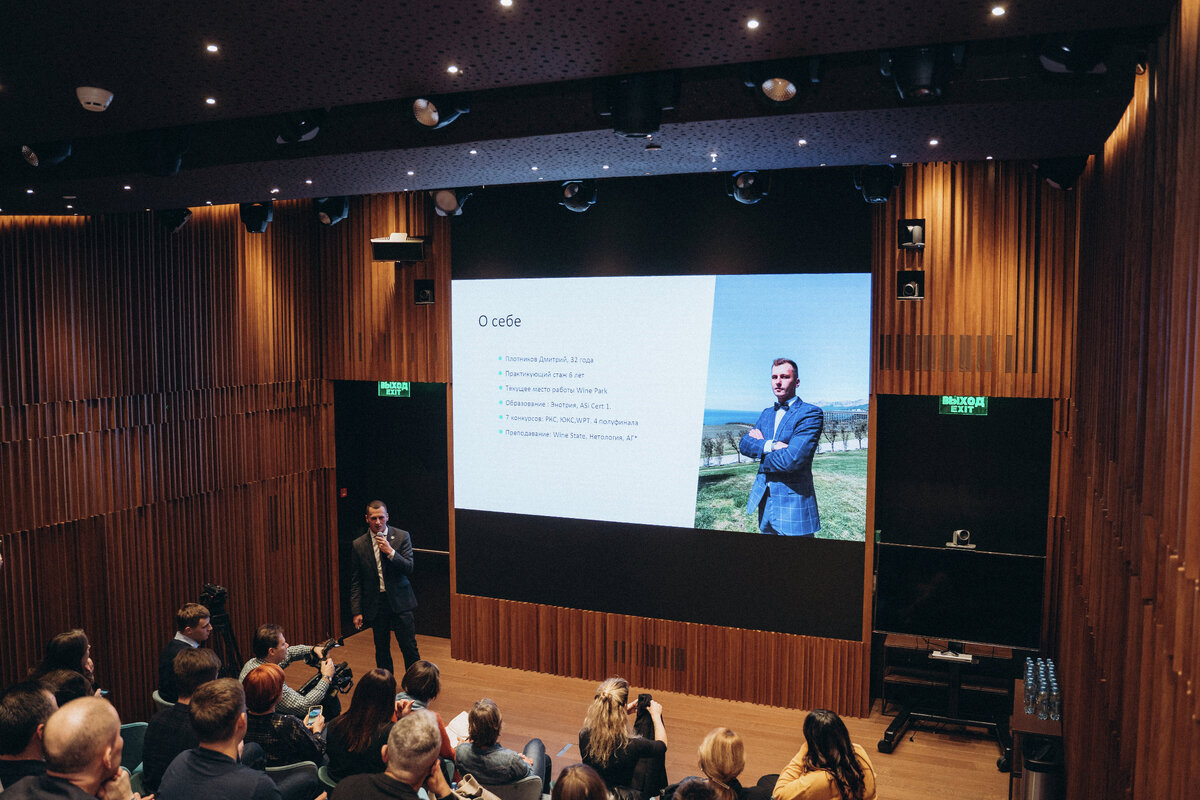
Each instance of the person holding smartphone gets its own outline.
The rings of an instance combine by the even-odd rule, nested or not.
[[[353,541],[353,565],[350,598],[354,625],[357,630],[368,624],[373,629],[377,667],[395,673],[389,640],[394,633],[405,662],[405,670],[420,658],[415,632],[414,611],[417,604],[410,581],[413,570],[413,549],[408,532],[388,525],[388,510],[382,501],[374,500],[367,505],[365,519],[369,530]]]

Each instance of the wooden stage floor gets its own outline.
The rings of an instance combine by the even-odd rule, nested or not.
[[[555,776],[562,767],[579,761],[577,735],[596,682],[479,664],[451,659],[449,639],[418,636],[422,657],[439,665],[443,690],[432,706],[447,722],[482,696],[492,697],[503,713],[502,745],[519,751],[530,737],[540,736],[553,760]],[[866,749],[876,771],[880,798],[887,800],[925,800],[929,798],[971,798],[999,800],[1008,796],[1008,774],[997,771],[998,748],[993,741],[975,733],[952,729],[907,734],[891,755],[878,752],[875,746],[892,718],[879,714],[878,703],[869,718],[845,718],[852,740]],[[779,772],[796,752],[802,739],[801,727],[806,711],[655,691],[654,696],[663,706],[668,737],[667,774],[672,782],[697,773],[696,756],[699,743],[710,729],[722,724],[738,732],[745,740],[747,765],[742,779],[752,784],[762,774]],[[357,676],[374,667],[373,645],[369,632],[347,639],[345,647],[335,652],[337,660],[349,662]],[[287,670],[290,685],[297,686],[313,673],[310,667],[294,663]],[[404,663],[393,640],[393,659],[398,665]]]

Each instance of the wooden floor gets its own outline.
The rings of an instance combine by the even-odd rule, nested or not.
[[[496,701],[503,715],[502,745],[519,750],[531,737],[540,736],[553,760],[555,776],[561,767],[579,761],[577,734],[596,686],[593,682],[451,659],[449,639],[419,636],[420,654],[440,667],[442,692],[432,706],[447,721],[485,695]],[[880,797],[884,800],[925,800],[929,798],[973,798],[999,800],[1008,796],[1008,776],[995,768],[999,751],[994,742],[972,733],[950,730],[907,734],[892,754],[879,753],[875,746],[891,719],[875,710],[869,718],[846,718],[852,739],[866,749],[876,771]],[[752,783],[762,774],[779,772],[799,748],[804,711],[664,692],[652,692],[663,707],[668,737],[667,770],[671,782],[697,773],[696,755],[699,742],[710,729],[722,724],[738,732],[745,741],[747,762],[743,780]],[[334,652],[338,661],[348,661],[358,676],[375,666],[371,634],[365,633],[346,640],[346,647]],[[290,685],[297,685],[313,673],[311,668],[295,663],[287,669]],[[399,664],[404,663],[393,642],[393,659]]]

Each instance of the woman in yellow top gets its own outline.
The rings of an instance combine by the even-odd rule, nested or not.
[[[847,729],[836,713],[826,710],[812,710],[807,717],[803,727],[805,743],[780,775],[772,794],[773,800],[874,800],[876,796],[875,773],[863,747],[851,743]]]

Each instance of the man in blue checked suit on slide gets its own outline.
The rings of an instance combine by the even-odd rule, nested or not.
[[[798,370],[794,360],[778,358],[772,364],[771,383],[777,402],[762,412],[754,428],[741,438],[738,449],[743,454],[761,462],[748,498],[747,513],[758,515],[760,530],[764,533],[793,536],[811,536],[820,529],[819,513],[814,491],[812,463],[823,424],[823,410],[796,397]]]

